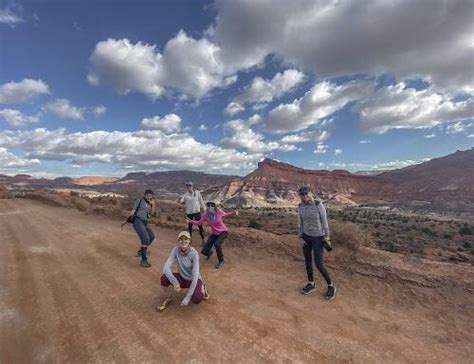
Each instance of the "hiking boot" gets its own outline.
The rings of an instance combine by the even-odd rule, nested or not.
[[[325,294],[325,298],[328,300],[331,300],[335,298],[336,296],[336,288],[333,284],[332,286],[328,286],[327,290]]]
[[[309,283],[303,288],[302,288],[300,292],[305,295],[306,295],[310,294],[316,290],[315,284],[313,283]]]
[[[151,265],[146,259],[142,259],[140,263],[141,266],[147,268],[151,267]]]
[[[172,300],[171,298],[167,298],[167,300],[166,298],[162,304],[157,306],[156,309],[159,312],[161,312],[165,310],[171,302]]]
[[[224,261],[221,261],[216,264],[216,268],[219,269],[222,267],[223,267],[224,263]]]
[[[138,250],[136,254],[136,257],[140,257],[141,255],[141,250]],[[149,255],[150,252],[148,251],[147,250],[146,255]]]

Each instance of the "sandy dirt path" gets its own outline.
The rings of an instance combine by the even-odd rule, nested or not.
[[[220,272],[214,268],[214,262],[202,262],[202,273],[209,286],[211,298],[208,302],[183,308],[175,301],[167,311],[158,314],[154,309],[160,295],[159,280],[164,262],[174,243],[176,231],[154,228],[157,238],[151,249],[150,261],[153,266],[149,269],[140,268],[134,254],[138,246],[137,238],[130,227],[120,231],[119,222],[105,217],[89,216],[75,210],[51,207],[29,200],[0,200],[0,363],[169,362],[210,363],[365,362],[469,362],[473,357],[473,294],[462,289],[424,288],[348,273],[333,265],[330,269],[338,286],[338,298],[328,303],[322,297],[323,283],[318,276],[318,294],[303,297],[297,290],[305,281],[303,262],[259,251],[251,252],[246,249],[225,247],[226,265]]]

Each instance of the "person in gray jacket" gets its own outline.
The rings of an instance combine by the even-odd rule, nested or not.
[[[301,201],[298,207],[298,235],[302,244],[308,281],[307,285],[300,292],[306,295],[311,293],[316,290],[313,274],[312,256],[314,251],[314,257],[316,266],[324,278],[328,286],[324,297],[329,300],[334,299],[336,294],[336,288],[332,281],[330,276],[323,264],[323,248],[326,246],[330,250],[329,229],[327,218],[326,210],[322,202],[313,199],[310,193],[309,187],[302,187],[298,190]]]
[[[209,294],[200,274],[199,263],[199,255],[196,249],[190,246],[191,238],[189,232],[185,231],[181,231],[178,235],[178,241],[177,246],[173,248],[164,266],[161,278],[161,283],[164,293],[164,299],[161,304],[157,306],[157,310],[160,312],[166,309],[166,308],[172,300],[174,294],[179,292],[184,288],[189,290],[181,302],[181,306],[186,306],[191,302],[198,304],[203,300],[209,299]],[[171,269],[172,265],[176,260],[178,272],[173,273]]]
[[[138,199],[134,202],[133,209],[131,213],[133,217],[133,227],[137,234],[140,240],[141,246],[136,256],[141,258],[140,266],[147,268],[151,267],[151,265],[147,259],[147,250],[155,238],[154,234],[149,225],[149,219],[152,214],[154,214],[155,206],[153,199],[153,191],[148,189],[145,192],[143,197]]]
[[[194,188],[193,183],[189,180],[186,184],[187,192],[180,197],[178,201],[182,204],[185,204],[186,213],[187,217],[191,220],[198,221],[201,219],[201,211],[205,211],[206,207],[200,192]],[[204,236],[204,230],[202,225],[199,225],[199,231],[202,241],[201,245],[204,245],[205,241]],[[193,228],[193,224],[189,223],[188,226],[188,231],[192,239]]]

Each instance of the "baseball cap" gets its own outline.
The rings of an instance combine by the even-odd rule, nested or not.
[[[186,186],[193,186],[193,182],[189,181],[187,183],[186,181]]]
[[[184,236],[188,239],[191,240],[191,237],[188,231],[181,231],[178,235],[178,239],[179,239],[183,236]]]
[[[298,193],[301,195],[304,195],[309,193],[310,191],[310,189],[308,187],[304,186],[300,188],[299,189]]]

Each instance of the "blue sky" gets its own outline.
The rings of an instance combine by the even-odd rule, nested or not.
[[[179,169],[192,169],[216,173],[247,174],[265,156],[306,168],[362,170],[398,168],[474,146],[474,50],[472,21],[474,6],[473,1],[431,1],[429,9],[421,1],[324,1],[320,2],[296,1],[98,1],[0,1],[0,174],[30,173],[39,176],[80,175],[122,175],[128,172]]]

